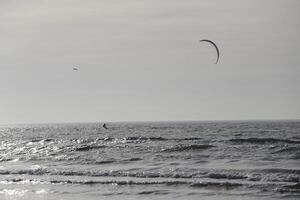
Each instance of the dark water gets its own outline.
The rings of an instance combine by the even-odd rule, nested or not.
[[[300,121],[256,121],[252,122],[207,122],[129,123],[108,123],[109,130],[105,130],[98,124],[65,124],[0,126],[0,199],[64,199],[68,200],[91,199],[198,199],[300,199]]]

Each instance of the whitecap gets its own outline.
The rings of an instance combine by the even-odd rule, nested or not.
[[[14,189],[2,189],[4,190],[0,190],[0,194],[4,194],[6,196],[10,196],[21,197],[25,195],[28,191],[29,190]]]
[[[43,189],[35,191],[36,194],[47,194],[49,192],[45,189]]]

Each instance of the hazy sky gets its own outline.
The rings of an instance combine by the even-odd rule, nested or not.
[[[12,123],[71,122],[165,120],[207,120],[280,119],[300,119],[300,0],[191,0],[187,1],[175,0],[0,0],[0,124]],[[218,64],[214,64],[216,56],[215,50],[208,44],[197,42],[201,39],[210,39],[216,42],[220,50],[220,60]],[[78,66],[79,72],[72,71],[73,66]]]

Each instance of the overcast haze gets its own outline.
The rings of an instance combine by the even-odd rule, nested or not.
[[[108,121],[215,120],[274,119],[300,119],[300,45],[299,41],[300,29],[300,0],[229,0],[225,1],[203,0],[178,1],[172,0],[90,0],[86,1],[78,0],[0,0],[0,123],[83,122]],[[212,39],[220,48],[220,59],[218,65],[214,64],[216,55],[215,50],[208,44],[197,42],[201,39]],[[79,67],[79,72],[72,71],[72,67]]]

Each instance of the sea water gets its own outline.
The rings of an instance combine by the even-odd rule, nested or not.
[[[128,123],[106,123],[109,129],[105,129],[98,123],[15,125],[0,126],[0,199],[23,199],[28,200],[43,199],[47,200],[118,199],[202,199],[214,200],[227,199],[300,199],[300,121],[221,121],[217,122],[150,122]]]

